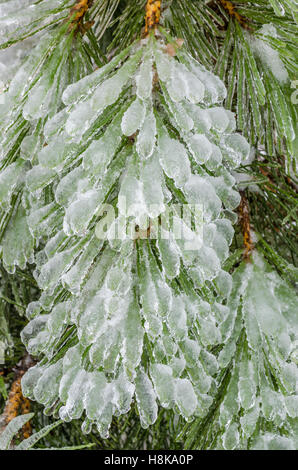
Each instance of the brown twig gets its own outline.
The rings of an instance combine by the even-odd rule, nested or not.
[[[79,30],[83,34],[91,27],[93,23],[89,22],[86,22],[83,24],[84,17],[86,13],[92,4],[94,0],[77,0],[77,3],[71,8],[69,18],[72,20],[70,24],[69,29],[71,31],[75,29]]]
[[[241,201],[238,209],[239,215],[239,220],[241,225],[243,236],[244,244],[245,248],[243,256],[246,261],[250,261],[250,257],[252,252],[254,248],[254,245],[252,240],[250,223],[249,206],[248,201],[245,195],[245,191],[241,191]]]
[[[145,22],[146,20],[145,27],[145,33],[148,34],[150,30],[154,29],[158,26],[161,14],[161,0],[147,0]]]
[[[13,370],[15,374],[14,378],[4,410],[0,418],[0,432],[4,430],[7,425],[16,417],[21,414],[26,414],[30,412],[30,401],[22,395],[21,382],[22,377],[27,370],[35,364],[35,363],[29,354],[26,354]],[[24,439],[28,438],[31,434],[31,425],[28,421],[22,428]]]
[[[240,14],[239,14],[235,8],[235,7],[231,1],[227,0],[219,0],[219,1],[223,7],[228,13],[230,17],[234,18],[242,27],[246,29],[250,29],[250,28],[246,19]]]

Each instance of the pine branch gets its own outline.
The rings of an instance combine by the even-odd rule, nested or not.
[[[238,127],[254,146],[265,146],[267,153],[274,155],[278,153],[287,155],[287,172],[295,162],[293,143],[297,119],[295,106],[291,103],[290,79],[294,79],[297,73],[294,56],[295,30],[293,21],[287,12],[283,17],[274,17],[274,11],[263,2],[229,2],[227,9],[218,9],[218,2],[202,9],[199,1],[187,6],[180,0],[171,5],[171,17],[167,22],[167,26],[184,40],[191,53],[198,58],[210,69],[214,68],[229,87],[225,106],[237,113]],[[245,19],[244,27],[243,21],[235,19],[235,15],[225,14],[227,12],[235,12]],[[267,23],[273,26],[267,27]]]

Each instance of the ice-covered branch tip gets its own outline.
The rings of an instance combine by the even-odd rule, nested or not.
[[[147,33],[152,29],[158,25],[159,23],[161,12],[161,0],[147,0],[146,9],[146,18],[145,16],[146,21],[145,32]]]
[[[250,29],[249,28],[245,18],[240,14],[239,14],[235,8],[235,7],[231,1],[225,0],[219,0],[219,1],[225,10],[226,10],[230,17],[235,19],[240,25],[246,29]]]
[[[250,257],[252,252],[254,248],[253,240],[252,240],[250,223],[249,208],[248,202],[244,192],[241,192],[241,201],[239,207],[239,214],[240,222],[242,230],[244,243],[245,248],[244,255],[243,254],[245,260],[250,261]]]

